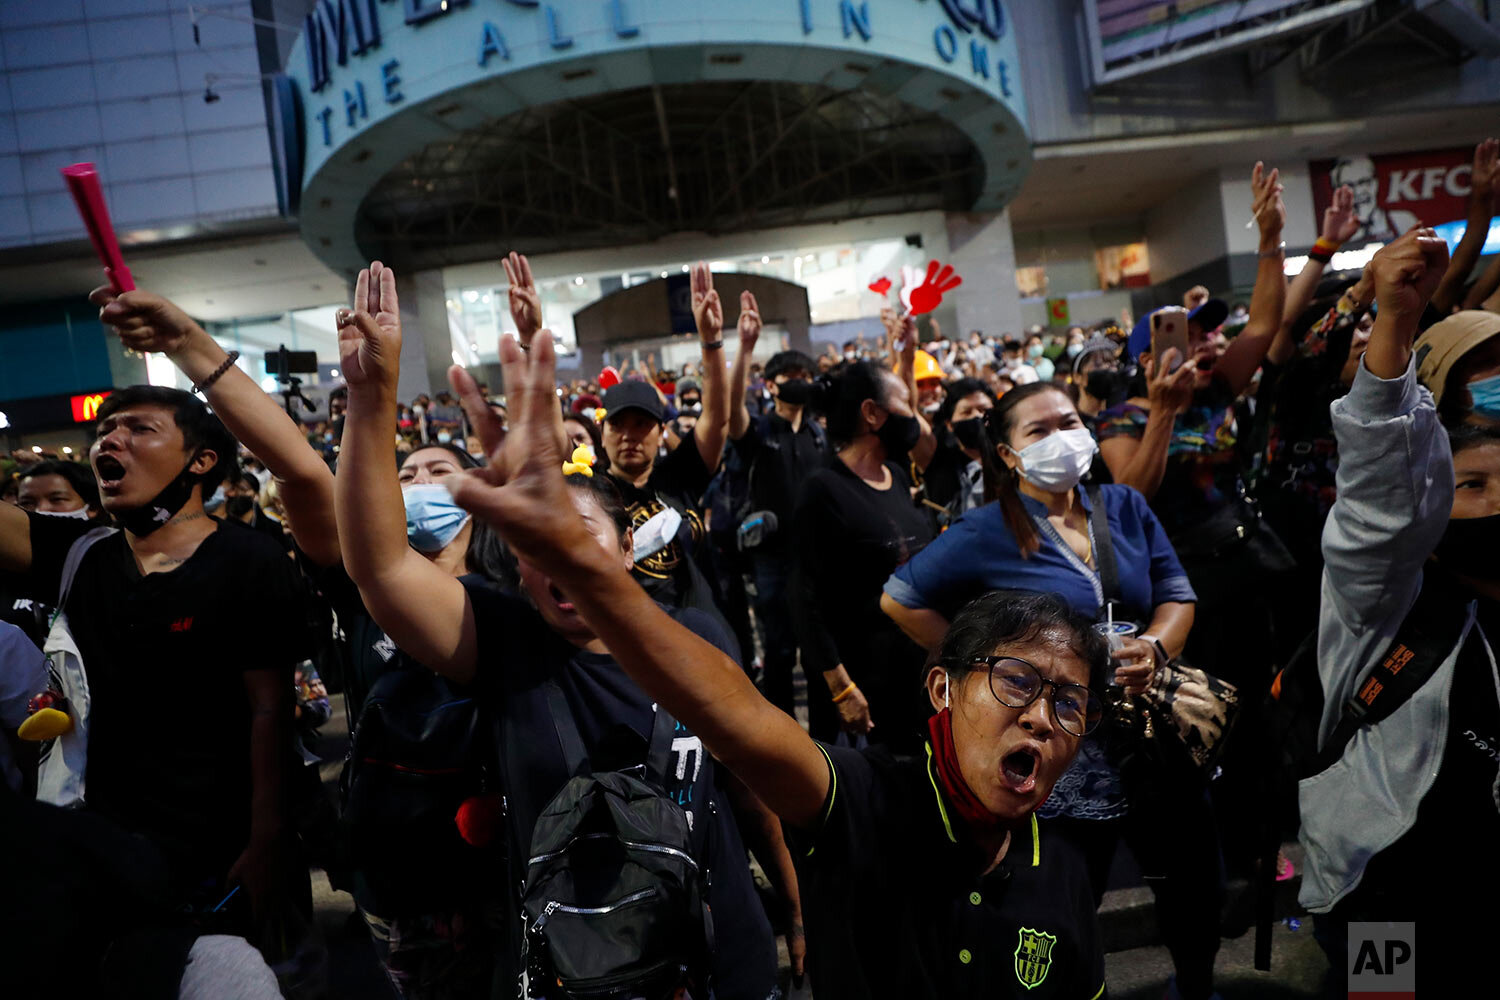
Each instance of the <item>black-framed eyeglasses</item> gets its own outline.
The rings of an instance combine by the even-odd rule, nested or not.
[[[1047,686],[1051,688],[1050,700],[1054,716],[1064,730],[1075,736],[1085,736],[1094,731],[1102,720],[1104,709],[1102,701],[1087,686],[1053,681],[1045,677],[1035,665],[1021,658],[1010,656],[989,655],[972,657],[969,663],[988,667],[990,690],[997,701],[1009,707],[1023,709],[1031,705]]]

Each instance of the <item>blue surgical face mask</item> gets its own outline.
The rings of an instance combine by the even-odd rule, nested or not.
[[[1500,421],[1500,375],[1490,377],[1472,382],[1467,385],[1472,401],[1474,413],[1486,419]]]
[[[429,554],[439,552],[458,535],[469,520],[470,514],[456,504],[447,488],[439,484],[416,484],[403,487],[403,494],[406,512],[408,540],[418,551]]]

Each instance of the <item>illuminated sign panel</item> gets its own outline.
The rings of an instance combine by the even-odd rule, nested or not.
[[[101,389],[93,392],[74,394],[62,394],[0,401],[0,428],[20,433],[66,429],[77,425],[94,423],[100,406],[111,393],[111,389]]]
[[[75,395],[69,399],[74,423],[90,423],[96,419],[99,408],[102,403],[111,393],[106,391],[98,393]]]

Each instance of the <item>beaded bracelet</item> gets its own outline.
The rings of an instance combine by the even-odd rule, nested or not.
[[[230,351],[225,360],[211,375],[200,383],[192,386],[192,391],[200,394],[204,393],[231,368],[240,357],[240,351]]]

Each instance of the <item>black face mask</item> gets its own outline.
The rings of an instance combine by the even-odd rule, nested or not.
[[[226,499],[224,509],[229,517],[237,519],[243,518],[253,510],[255,505],[255,498],[246,496],[231,496]]]
[[[983,417],[976,417],[952,422],[952,430],[960,445],[968,450],[983,451],[982,433]]]
[[[1124,400],[1127,394],[1127,378],[1121,371],[1114,369],[1095,369],[1088,374],[1085,387],[1090,396],[1104,401],[1107,406],[1113,406]]]
[[[915,416],[902,416],[889,412],[886,422],[875,432],[886,450],[887,458],[906,455],[917,443],[921,435],[920,424]]]
[[[193,487],[200,482],[201,476],[190,471],[196,454],[178,475],[150,501],[141,507],[115,516],[125,529],[138,537],[147,536],[173,518],[191,498]]]
[[[1495,580],[1498,575],[1495,555],[1500,549],[1500,514],[1482,517],[1450,520],[1434,551],[1440,566],[1447,572],[1479,580]]]
[[[777,393],[780,400],[791,406],[805,406],[811,396],[812,384],[809,380],[798,378],[790,378],[785,381],[777,384]]]

